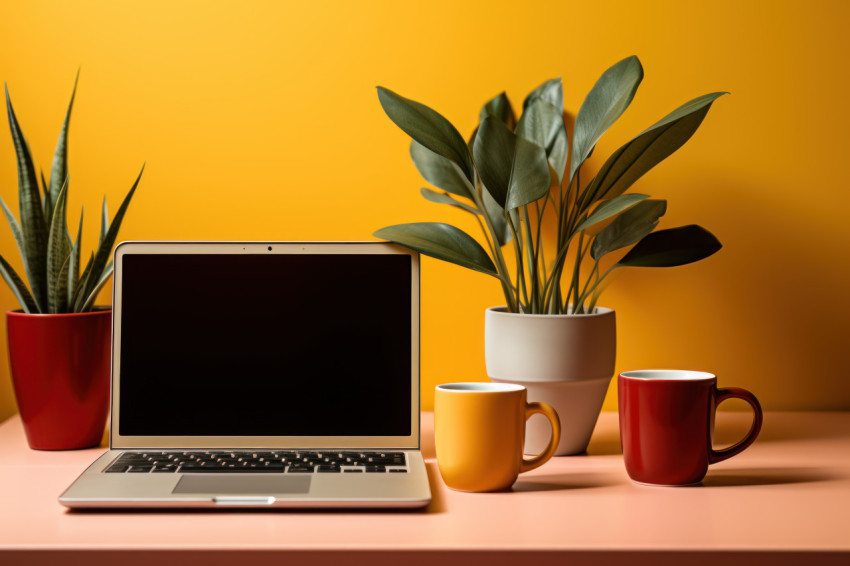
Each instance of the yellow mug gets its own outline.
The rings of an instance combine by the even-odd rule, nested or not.
[[[453,383],[436,386],[435,395],[435,443],[439,469],[446,486],[456,490],[477,492],[503,490],[513,485],[519,474],[540,467],[553,456],[560,439],[560,423],[556,411],[546,403],[527,403],[526,387],[507,383]],[[552,427],[552,437],[544,452],[530,459],[525,459],[523,455],[526,421],[531,415],[541,413],[548,418]]]

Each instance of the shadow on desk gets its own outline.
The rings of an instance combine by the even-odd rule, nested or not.
[[[757,442],[769,442],[822,440],[840,438],[846,438],[850,432],[850,421],[846,413],[814,412],[799,413],[791,412],[765,414],[763,427]],[[843,426],[824,426],[824,420],[829,420],[834,424],[836,415],[843,415],[843,419],[837,422],[845,424]],[[780,414],[782,418],[777,418]]]
[[[751,468],[720,470],[710,468],[703,482],[695,487],[721,487],[748,486],[781,485],[820,482],[841,479],[837,476],[820,470],[808,468]]]
[[[618,478],[606,473],[583,474],[579,473],[562,474],[530,477],[526,479],[521,476],[513,486],[511,492],[565,491],[606,487],[614,485],[621,482]]]
[[[850,432],[850,419],[839,421],[846,426],[825,426],[822,420],[827,419],[834,423],[836,413],[796,412],[766,413],[763,426],[756,443],[765,443],[825,440],[847,437]],[[746,435],[752,422],[752,414],[748,412],[736,412],[724,411],[717,414],[714,433],[714,442],[715,448],[732,445]],[[586,454],[595,456],[622,455],[618,429],[612,427],[612,422],[607,422],[605,427],[598,426],[593,435]]]

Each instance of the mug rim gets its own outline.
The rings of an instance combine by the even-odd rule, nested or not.
[[[690,370],[666,369],[645,369],[643,370],[635,370],[623,372],[619,374],[621,378],[642,381],[673,381],[686,382],[716,380],[716,375],[709,372]]]
[[[522,391],[526,389],[524,386],[516,384],[510,383],[482,382],[456,382],[437,385],[435,389],[441,391],[452,393],[510,393]]]

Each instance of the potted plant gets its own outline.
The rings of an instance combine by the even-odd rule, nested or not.
[[[557,455],[584,452],[615,368],[615,312],[596,304],[613,271],[625,267],[671,267],[699,261],[722,247],[714,236],[697,224],[655,231],[666,210],[666,201],[626,191],[638,179],[690,139],[721,92],[706,94],[684,104],[617,149],[591,177],[583,167],[601,137],[629,106],[644,74],[638,58],[632,55],[605,71],[586,97],[577,114],[571,137],[565,128],[562,84],[560,79],[547,80],[526,97],[518,120],[504,92],[486,103],[480,111],[480,123],[467,142],[447,119],[429,107],[378,86],[379,101],[389,118],[412,138],[410,154],[421,175],[442,192],[421,188],[425,199],[456,207],[474,216],[482,230],[485,247],[462,230],[444,223],[423,222],[387,226],[373,234],[431,256],[496,277],[504,293],[506,306],[490,308],[485,312],[485,362],[491,380],[520,383],[528,387],[530,400],[547,402],[556,408],[562,420],[562,438]],[[549,431],[530,422],[525,447],[532,452],[543,447]]]
[[[141,171],[110,224],[105,197],[102,208],[100,237],[96,250],[82,264],[82,211],[75,239],[71,237],[66,216],[69,185],[67,157],[69,123],[76,90],[76,82],[56,148],[48,182],[42,173],[40,190],[31,153],[22,132],[6,88],[7,114],[17,158],[20,223],[0,198],[0,203],[18,246],[29,287],[6,260],[0,255],[0,272],[20,304],[21,310],[6,312],[10,366],[15,395],[30,447],[34,449],[73,449],[98,445],[103,434],[108,408],[111,343],[111,308],[93,306],[97,295],[112,273],[111,251],[127,208],[141,177]]]

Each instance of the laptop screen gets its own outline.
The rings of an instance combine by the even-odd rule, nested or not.
[[[120,436],[406,436],[411,434],[411,256],[402,254],[231,254],[141,254],[125,253],[118,258],[122,262],[120,324]]]

